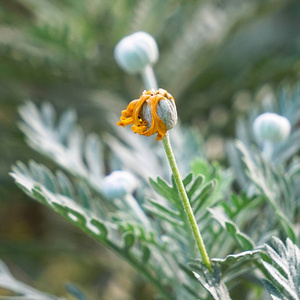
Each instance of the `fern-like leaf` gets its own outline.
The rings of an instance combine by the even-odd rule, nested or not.
[[[291,299],[296,300],[300,299],[300,276],[299,272],[300,266],[300,249],[289,239],[286,240],[286,245],[284,245],[282,241],[274,237],[273,240],[273,248],[268,245],[265,245],[265,248],[271,260],[272,264],[266,261],[263,261],[263,265],[269,274],[272,281],[265,281],[265,285],[267,289],[271,295],[273,299]]]
[[[213,273],[211,273],[206,269],[202,266],[203,267],[199,270],[195,271],[194,274],[197,279],[206,290],[207,290],[214,300],[231,300],[228,289],[224,283],[221,279],[221,275],[220,270],[218,266],[214,266]]]
[[[20,299],[25,300],[62,300],[65,298],[59,298],[42,292],[29,286],[26,284],[14,278],[7,267],[4,263],[4,262],[0,260],[0,288],[3,289],[7,290],[19,296],[5,296],[6,300]],[[3,299],[2,297],[0,296]]]
[[[292,222],[295,212],[296,207],[295,194],[293,190],[293,186],[290,178],[281,170],[273,166],[267,161],[256,153],[254,157],[244,146],[241,142],[237,142],[237,148],[241,151],[244,163],[246,167],[248,176],[253,183],[266,198],[277,216],[288,237],[295,241],[296,237]]]
[[[95,134],[90,134],[84,141],[82,129],[76,125],[76,115],[74,111],[68,110],[59,118],[57,123],[55,119],[55,112],[51,104],[44,103],[39,111],[31,101],[20,108],[20,113],[22,117],[23,121],[20,126],[25,135],[30,146],[48,157],[72,174],[80,177],[91,183],[94,189],[99,190],[101,180],[104,176],[104,169],[102,153],[102,145],[99,139]]]

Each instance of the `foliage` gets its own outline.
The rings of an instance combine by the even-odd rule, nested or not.
[[[229,299],[229,290],[234,288],[233,281],[239,281],[250,271],[251,277],[259,279],[252,271],[255,266],[267,277],[266,285],[269,291],[272,287],[270,276],[264,268],[269,270],[267,262],[261,262],[259,254],[263,255],[262,243],[269,242],[272,235],[277,234],[298,240],[295,229],[296,224],[298,177],[299,164],[297,160],[287,165],[288,172],[284,171],[282,165],[278,168],[256,150],[246,149],[241,142],[236,143],[244,165],[243,172],[250,183],[249,187],[239,195],[231,191],[232,179],[231,171],[224,169],[216,163],[212,164],[207,163],[204,158],[194,160],[191,165],[192,172],[185,177],[183,181],[199,227],[203,235],[208,250],[214,258],[214,273],[210,274],[201,264],[192,262],[195,257],[193,238],[172,177],[170,184],[160,177],[155,180],[150,179],[151,185],[158,194],[151,192],[150,186],[143,181],[139,182],[145,189],[144,193],[128,194],[118,199],[106,199],[100,189],[105,176],[102,152],[104,142],[108,144],[117,154],[131,146],[123,144],[122,150],[117,150],[117,142],[109,135],[102,141],[93,134],[85,138],[83,132],[75,123],[74,113],[69,111],[63,113],[55,122],[55,111],[51,105],[45,103],[39,111],[31,102],[19,109],[23,120],[20,127],[25,134],[29,145],[52,160],[66,171],[70,176],[59,170],[54,174],[46,167],[31,161],[28,166],[18,162],[13,169],[12,175],[20,187],[30,196],[47,206],[120,255],[157,287],[161,296],[167,298],[181,298],[206,297],[205,288],[214,299]],[[149,142],[145,145],[134,143],[137,152],[150,151],[147,159],[152,159],[158,166],[161,159],[158,150],[149,151]],[[121,166],[128,154],[116,160],[115,166]],[[141,178],[141,173],[134,167],[127,168]],[[252,284],[254,291],[262,288],[254,280]],[[278,217],[258,218],[258,210],[260,216],[266,215]],[[186,137],[186,144],[196,142]],[[204,289],[198,289],[197,278]],[[129,144],[136,137],[129,137]],[[234,251],[243,252],[230,255]],[[267,254],[273,259],[268,249]],[[131,165],[124,163],[125,168]]]
[[[10,300],[8,299],[13,299],[36,300],[57,300],[61,299],[62,300],[64,298],[59,298],[46,294],[35,289],[21,282],[14,278],[8,269],[4,262],[0,261],[0,287],[14,294],[10,295],[7,295],[5,299]],[[21,297],[16,297],[19,296]]]
[[[189,231],[188,224],[180,222],[183,218],[182,211],[175,188],[167,185],[160,177],[157,183],[152,183],[162,196],[166,197],[176,208],[169,208],[155,201],[147,200],[147,210],[161,220],[160,226],[150,223],[150,219],[139,219],[138,215],[133,216],[130,208],[123,205],[129,195],[117,202],[118,211],[105,209],[109,206],[102,197],[102,200],[91,195],[91,191],[87,188],[74,190],[74,187],[63,173],[59,172],[55,175],[47,168],[31,161],[28,168],[20,162],[14,167],[12,175],[15,179],[17,184],[29,195],[50,208],[80,228],[92,237],[105,244],[120,255],[142,273],[149,280],[158,287],[161,293],[168,297],[167,287],[171,285],[174,290],[178,289],[178,272],[181,272],[178,264],[188,261],[194,251],[189,252],[192,236],[185,237],[185,232]],[[211,188],[211,184],[207,185],[202,185],[202,189],[195,197],[194,203],[195,211],[201,201],[205,202],[208,198],[207,187]],[[189,195],[194,196],[195,186],[200,185],[199,177],[192,181],[192,174],[185,181],[186,185],[191,184]],[[177,291],[178,295],[188,293],[184,291]],[[179,228],[182,232],[182,240],[178,238],[180,233]]]
[[[246,89],[253,93],[266,81],[276,84],[285,76],[292,80],[297,72],[298,51],[297,36],[299,29],[298,16],[299,4],[291,1],[244,1],[238,6],[234,0],[209,2],[196,0],[191,2],[166,0],[118,1],[117,2],[88,0],[83,2],[79,0],[69,1],[41,1],[37,4],[29,0],[3,0],[0,9],[0,57],[1,67],[0,74],[1,133],[0,153],[5,156],[0,165],[1,180],[7,185],[9,181],[6,176],[11,164],[15,161],[15,156],[26,160],[32,155],[23,144],[14,125],[16,120],[16,105],[28,98],[40,103],[46,99],[62,110],[68,107],[76,107],[80,115],[80,119],[89,127],[97,128],[98,132],[113,131],[111,127],[107,126],[111,111],[116,113],[142,89],[141,82],[126,75],[118,68],[113,58],[113,48],[123,36],[137,30],[144,30],[152,34],[158,42],[161,59],[156,69],[160,84],[172,92],[180,109],[180,118],[186,122],[199,124],[197,120],[208,121],[214,108],[227,106],[228,123],[223,127],[215,128],[212,123],[208,131],[201,127],[201,132],[208,136],[214,134],[231,135],[232,124],[236,118],[236,113],[229,114],[233,98],[239,89]]]
[[[299,59],[298,54],[299,4],[294,1],[197,1],[146,0],[138,1],[48,1],[12,0],[3,2],[0,9],[0,53],[1,139],[0,154],[4,153],[0,166],[1,179],[16,156],[23,160],[33,155],[21,147],[21,138],[12,126],[16,104],[26,98],[34,99],[35,103],[49,99],[40,105],[29,101],[21,106],[19,110],[22,120],[19,125],[29,146],[48,159],[39,164],[40,156],[26,164],[19,162],[13,166],[11,174],[18,186],[29,196],[61,216],[86,234],[115,252],[156,288],[158,297],[168,299],[266,299],[268,292],[273,299],[299,299],[298,267],[300,178],[299,141],[300,102],[299,85],[279,84],[284,77],[293,82],[298,76]],[[198,256],[177,188],[159,144],[115,126],[117,112],[142,89],[141,82],[121,72],[113,60],[113,49],[119,38],[136,30],[144,30],[154,35],[159,45],[161,60],[155,67],[160,84],[174,94],[182,122],[170,132],[171,140],[183,179],[184,186],[213,265],[213,273],[208,271]],[[268,157],[263,145],[256,140],[252,131],[253,120],[263,111],[275,112],[288,118],[292,126],[292,133],[286,141],[273,145],[272,152]],[[137,189],[112,198],[106,196],[104,183],[114,170],[123,170],[133,174],[137,182]],[[223,167],[220,162],[209,161],[208,140],[215,134],[223,137],[232,134],[236,122],[236,141],[227,143],[229,166]],[[27,299],[57,299],[26,286],[12,277],[5,265],[1,264],[0,284]],[[262,100],[247,106],[242,113],[234,106],[245,99],[245,93],[250,100]],[[87,298],[75,285],[67,285],[69,293],[82,300]],[[218,123],[218,108],[225,112],[227,121]],[[82,125],[77,124],[77,114],[73,108],[65,111],[66,107],[76,107]],[[85,134],[90,128],[97,128],[97,133]],[[266,81],[270,83],[266,92],[261,85]],[[273,240],[274,248],[267,246]]]
[[[300,277],[299,278],[300,256],[300,249],[289,239],[286,240],[286,247],[282,241],[274,237],[273,240],[273,248],[268,245],[265,246],[268,255],[272,262],[272,265],[268,262],[264,261],[263,264],[269,274],[270,274],[271,280],[264,280],[264,283],[272,298],[273,299],[299,299],[300,295],[299,283]]]

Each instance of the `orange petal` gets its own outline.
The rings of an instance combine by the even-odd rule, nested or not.
[[[118,122],[117,123],[118,126],[122,126],[124,127],[126,126],[134,123],[133,120],[132,115],[137,103],[140,100],[134,100],[130,102],[126,109],[122,111],[122,116],[120,117],[120,121]]]
[[[152,124],[149,130],[148,130],[142,135],[149,136],[155,134],[156,132],[158,133],[157,138],[157,140],[161,140],[164,136],[167,131],[167,129],[165,123],[161,120],[157,114],[157,106],[159,101],[161,100],[165,100],[166,99],[162,96],[160,95],[157,95],[153,96],[150,103],[149,104],[151,112],[152,118]]]

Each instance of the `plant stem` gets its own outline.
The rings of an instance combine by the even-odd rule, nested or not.
[[[169,163],[172,170],[175,181],[182,203],[185,212],[191,228],[198,248],[202,257],[203,262],[206,267],[212,272],[212,267],[201,235],[191,206],[183,184],[180,175],[176,162],[171,146],[169,138],[168,131],[162,141]]]
[[[141,73],[144,84],[146,89],[148,90],[152,89],[157,90],[158,88],[158,86],[154,71],[152,65],[147,65],[143,70]]]
[[[263,143],[263,147],[262,151],[265,156],[268,160],[271,160],[273,152],[273,146],[272,142],[268,141],[266,141]]]

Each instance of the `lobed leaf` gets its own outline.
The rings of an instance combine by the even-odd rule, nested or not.
[[[201,273],[194,272],[193,271],[194,275],[204,288],[207,290],[214,300],[230,300],[231,298],[229,294],[229,292],[226,286],[222,280],[221,279],[221,275],[220,270],[218,266],[214,266],[213,271],[213,273],[211,273],[206,269],[203,266],[201,269]]]
[[[265,245],[266,252],[271,260],[272,264],[271,264],[266,261],[262,261],[263,265],[269,274],[272,282],[267,282],[266,287],[274,299],[293,299],[297,300],[300,299],[300,275],[299,271],[300,265],[300,249],[289,239],[286,240],[286,246],[277,238],[273,239],[274,246],[273,248],[267,245]]]
[[[36,289],[14,278],[7,267],[4,262],[0,260],[0,288],[3,289],[10,291],[13,293],[18,294],[21,299],[28,300],[62,300],[65,298],[60,298],[47,294]],[[10,297],[8,296],[4,299],[17,299],[15,298],[19,296],[12,296]],[[0,298],[2,298],[1,295]]]

